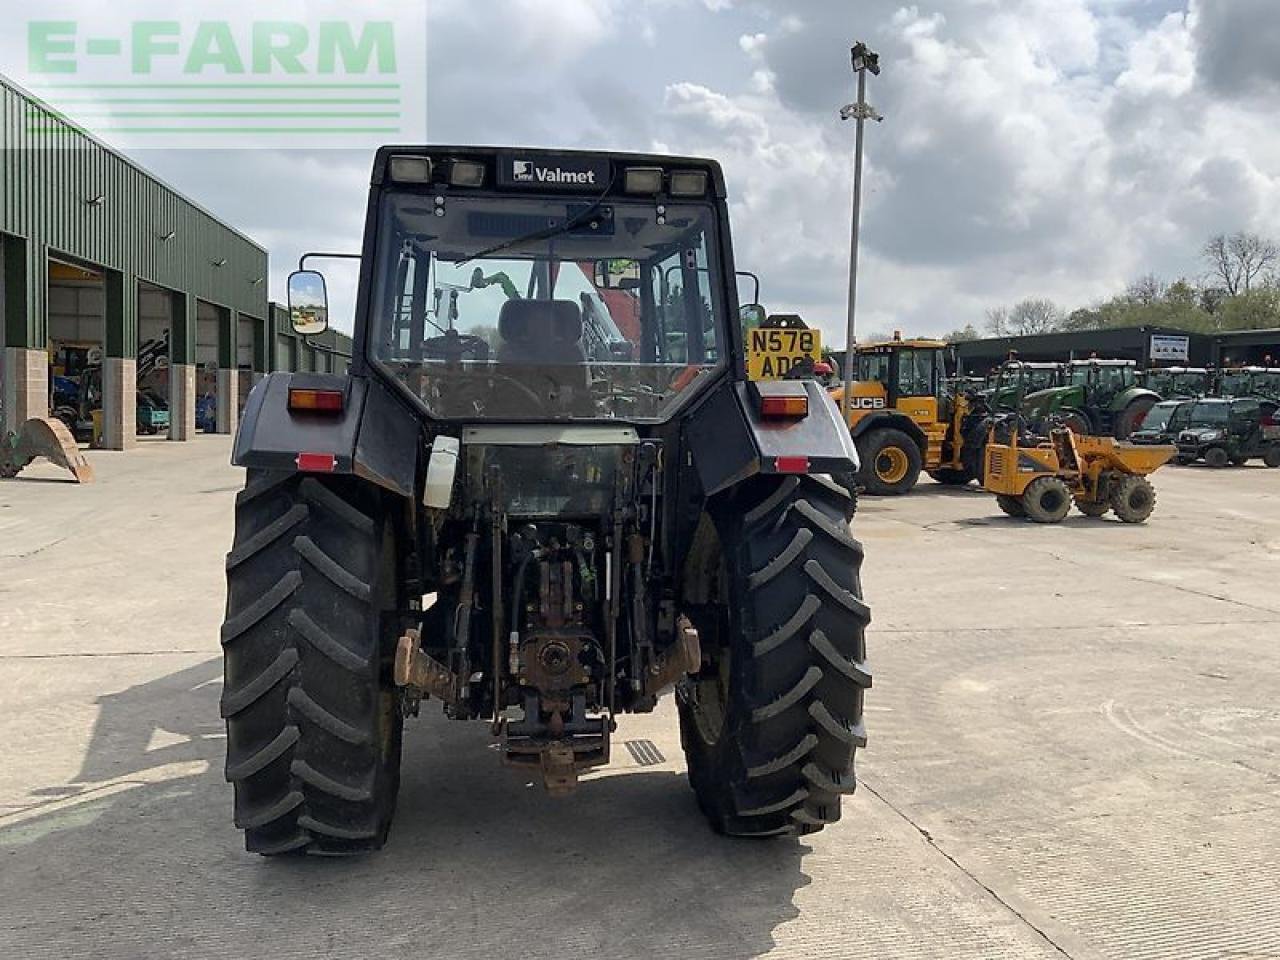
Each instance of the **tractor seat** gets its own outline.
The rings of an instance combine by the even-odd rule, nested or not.
[[[499,363],[533,365],[539,364],[560,365],[586,364],[587,358],[582,342],[583,324],[580,308],[576,302],[567,300],[507,300],[499,313],[499,332],[502,339],[495,354]]]

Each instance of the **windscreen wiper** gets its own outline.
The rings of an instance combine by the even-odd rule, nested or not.
[[[523,244],[551,239],[569,232],[584,224],[598,212],[614,186],[612,180],[602,193],[586,207],[562,223],[535,231],[531,233],[498,243],[473,254],[455,263],[454,267],[461,267],[477,259],[486,258]]]

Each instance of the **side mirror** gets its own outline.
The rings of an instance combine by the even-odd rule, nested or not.
[[[598,260],[595,264],[593,281],[597,289],[610,290],[637,290],[641,284],[640,261],[625,259]]]
[[[760,327],[765,323],[767,316],[765,308],[756,302],[740,307],[740,320],[742,328],[746,330]]]
[[[318,335],[328,329],[327,287],[323,275],[315,271],[295,271],[288,279],[288,304],[291,326],[295,333],[302,336]]]

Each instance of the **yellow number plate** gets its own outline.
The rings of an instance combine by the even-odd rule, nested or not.
[[[748,330],[747,355],[749,379],[758,381],[784,379],[792,368],[806,359],[812,360],[815,364],[821,360],[821,338],[819,330],[805,329],[754,328]]]

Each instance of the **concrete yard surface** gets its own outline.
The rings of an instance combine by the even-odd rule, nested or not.
[[[240,471],[228,465],[229,438],[201,436],[186,444],[146,443],[130,454],[91,453],[99,482],[80,488],[43,465],[0,487],[0,958],[276,957],[607,958],[1210,958],[1259,960],[1280,955],[1280,470],[1167,467],[1155,476],[1160,505],[1145,527],[1073,517],[1057,528],[1006,519],[986,493],[925,484],[907,499],[864,500],[854,530],[866,545],[865,590],[875,616],[869,644],[876,685],[867,698],[868,750],[858,756],[861,784],[838,825],[805,840],[731,841],[709,831],[689,791],[670,697],[649,717],[621,717],[612,763],[562,801],[500,765],[485,724],[448,723],[431,703],[408,725],[397,820],[385,851],[359,859],[262,859],[244,852],[223,774],[219,629],[224,599],[223,570]]]

